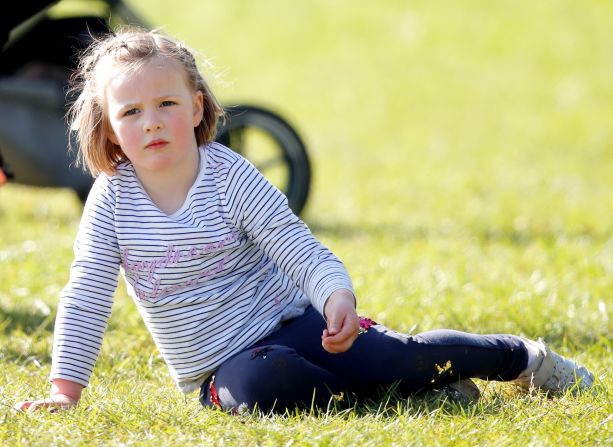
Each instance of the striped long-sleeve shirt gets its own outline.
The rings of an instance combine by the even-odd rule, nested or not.
[[[321,314],[326,300],[336,289],[354,290],[345,268],[338,258],[313,237],[306,225],[291,212],[283,195],[244,158],[218,143],[200,148],[200,171],[181,209],[168,216],[155,206],[139,182],[130,163],[122,163],[113,176],[99,175],[86,202],[75,244],[69,282],[62,291],[56,319],[50,380],[62,378],[87,386],[98,355],[111,310],[120,271],[152,337],[178,387],[186,393],[196,389],[222,362],[277,329],[282,321],[302,314],[310,302]]]

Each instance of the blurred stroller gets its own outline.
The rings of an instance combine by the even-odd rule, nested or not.
[[[28,185],[50,187],[65,187],[73,189],[84,201],[94,181],[90,175],[73,165],[73,159],[68,150],[68,129],[64,119],[68,101],[65,94],[68,77],[76,65],[76,54],[91,42],[91,35],[111,32],[114,24],[105,18],[120,18],[121,22],[148,27],[140,17],[121,0],[90,1],[102,7],[102,13],[72,17],[51,17],[48,9],[62,0],[29,0],[11,5],[11,11],[0,16],[0,140],[0,185],[6,180]],[[310,184],[310,163],[304,143],[291,125],[277,114],[261,107],[250,105],[226,106],[227,120],[218,130],[217,140],[245,156],[274,184],[288,197],[289,205],[297,215],[301,212],[307,200]]]

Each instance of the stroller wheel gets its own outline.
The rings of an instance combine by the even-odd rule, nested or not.
[[[297,216],[303,209],[307,199],[310,185],[310,164],[304,144],[294,129],[280,116],[268,110],[253,106],[240,105],[235,107],[226,108],[226,122],[219,128],[217,141],[227,146],[242,155],[255,165],[262,174],[287,196],[290,207]]]

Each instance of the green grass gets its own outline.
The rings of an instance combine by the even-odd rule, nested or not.
[[[73,240],[82,208],[70,191],[32,189],[11,184],[0,191],[0,445],[199,445],[398,445],[584,446],[613,444],[612,366],[613,214],[613,38],[613,3],[602,1],[413,1],[354,2],[350,0],[293,2],[279,0],[215,2],[140,0],[131,3],[148,19],[207,55],[216,66],[205,70],[223,103],[254,103],[273,108],[294,123],[307,142],[314,169],[312,193],[303,217],[315,234],[345,261],[357,289],[360,312],[399,330],[414,332],[442,327],[479,332],[505,332],[544,337],[559,352],[576,358],[595,371],[605,389],[599,396],[548,398],[518,394],[509,385],[478,382],[485,394],[479,405],[465,406],[433,396],[365,403],[353,409],[279,416],[232,416],[201,409],[194,394],[185,399],[175,388],[133,304],[120,286],[113,315],[91,383],[76,411],[57,414],[14,415],[9,408],[15,401],[47,395],[53,322],[59,292],[67,280]]]

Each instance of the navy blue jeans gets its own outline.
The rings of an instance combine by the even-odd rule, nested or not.
[[[249,409],[256,407],[264,411],[282,411],[287,408],[318,406],[326,406],[332,395],[347,391],[358,397],[372,397],[382,388],[394,385],[404,395],[467,378],[507,381],[515,379],[527,366],[528,354],[522,340],[518,336],[500,334],[480,335],[444,329],[424,332],[414,336],[401,334],[376,323],[358,337],[351,348],[346,353],[332,354],[324,350],[321,344],[321,334],[326,325],[323,317],[310,306],[303,315],[284,323],[280,329],[224,362],[201,387],[200,400],[203,406],[218,406],[225,410],[236,410],[241,405]]]

